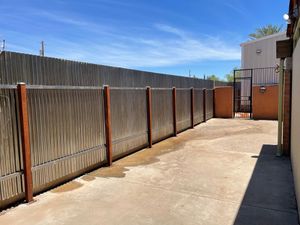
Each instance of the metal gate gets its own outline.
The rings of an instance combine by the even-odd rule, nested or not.
[[[238,70],[234,70],[234,109],[235,117],[243,117],[252,118],[252,93],[253,73],[253,69],[240,69]]]

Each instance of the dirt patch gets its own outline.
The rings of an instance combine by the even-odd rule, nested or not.
[[[70,181],[72,182],[69,182],[56,188],[51,191],[53,193],[60,193],[72,191],[77,189],[83,186],[83,184],[79,182],[75,181]]]

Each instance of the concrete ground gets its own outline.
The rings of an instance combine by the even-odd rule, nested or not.
[[[59,187],[36,197],[36,202],[28,205],[24,204],[8,210],[0,215],[0,224],[7,225],[21,224],[26,225],[66,224],[79,225],[85,224],[122,225],[148,224],[191,225],[199,224],[208,225],[298,225],[298,219],[290,163],[290,159],[275,157],[277,123],[272,121],[230,120],[212,119],[205,124],[200,125],[179,135],[154,145],[152,149],[146,149],[116,162],[112,168],[102,168]]]

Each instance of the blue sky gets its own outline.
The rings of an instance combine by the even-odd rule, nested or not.
[[[285,0],[188,0],[53,0],[0,0],[0,39],[6,39],[6,50],[38,54],[40,41],[44,40],[46,44],[46,55],[55,57],[130,68],[188,76],[190,69],[192,74],[201,77],[212,74],[222,77],[234,67],[240,65],[240,43],[248,40],[247,35],[252,32],[258,27],[271,23],[286,26],[281,16],[287,11],[288,1]]]

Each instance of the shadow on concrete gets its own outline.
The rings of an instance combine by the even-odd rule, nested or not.
[[[239,210],[235,220],[234,225],[291,225],[298,224],[298,220],[297,207],[295,198],[293,178],[290,161],[289,157],[276,157],[276,146],[272,145],[263,145],[259,156],[252,155],[253,160],[258,159]]]

